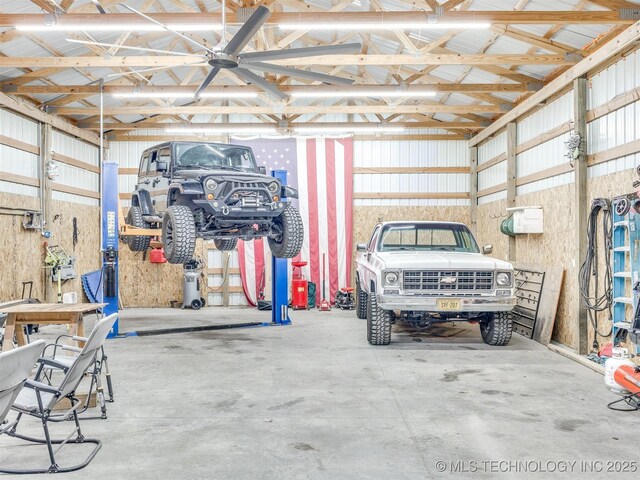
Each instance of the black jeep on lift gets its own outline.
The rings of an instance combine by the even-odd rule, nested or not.
[[[170,263],[186,263],[193,258],[196,238],[213,239],[219,250],[233,250],[236,246],[238,238],[245,240],[266,236],[274,256],[281,258],[293,258],[299,253],[303,242],[303,223],[298,210],[283,198],[297,198],[297,190],[266,174],[266,168],[257,166],[253,152],[249,147],[201,142],[173,141],[155,146],[144,151],[141,157],[136,188],[132,195],[131,206],[127,216],[127,224],[138,228],[150,228],[162,226],[162,240],[165,256]],[[129,236],[125,240],[132,251],[145,251],[149,246],[150,236]]]

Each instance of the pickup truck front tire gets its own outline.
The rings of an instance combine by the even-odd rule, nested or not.
[[[513,322],[513,315],[509,312],[495,312],[487,315],[487,321],[481,322],[480,327],[481,336],[486,344],[494,346],[504,346],[508,344],[512,336]]]
[[[367,309],[367,336],[368,342],[372,345],[389,345],[391,338],[391,319],[392,311],[382,309],[378,306],[375,292],[372,291],[368,296]]]
[[[363,291],[358,280],[356,282],[356,291],[357,303],[356,312],[357,318],[362,319],[367,319],[367,311],[368,297],[367,293]]]

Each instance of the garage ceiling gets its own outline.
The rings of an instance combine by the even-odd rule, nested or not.
[[[246,84],[229,69],[220,72],[201,99],[192,96],[208,71],[195,43],[167,31],[146,31],[155,26],[113,0],[6,0],[0,7],[0,87],[4,93],[20,96],[89,129],[99,129],[99,79],[104,79],[105,129],[114,140],[132,135],[166,133],[166,129],[199,129],[204,132],[266,130],[285,132],[332,128],[338,125],[372,133],[399,132],[433,138],[463,138],[478,131],[634,22],[640,3],[623,0],[440,0],[320,0],[305,2],[296,0],[226,1],[226,40],[231,38],[257,5],[269,6],[273,14],[243,52],[361,42],[361,53],[279,60],[273,63],[354,79],[351,86],[324,85],[280,75],[265,75],[290,97],[283,102],[268,96],[254,86]],[[214,49],[220,43],[221,3],[207,0],[138,0],[125,3],[166,24],[175,25],[190,39]],[[96,42],[108,45],[77,43],[68,40]],[[163,54],[140,49],[165,50]],[[76,27],[60,32],[63,25]]]

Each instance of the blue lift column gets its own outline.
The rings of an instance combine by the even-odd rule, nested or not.
[[[118,312],[118,234],[119,230],[118,219],[118,164],[114,162],[103,162],[102,167],[102,213],[101,217],[102,239],[101,247],[103,258],[102,270],[103,296],[103,302],[108,304],[104,307],[104,315],[109,315]],[[110,333],[109,338],[117,336],[119,332],[119,323],[117,319]]]
[[[273,255],[272,260],[272,324],[281,325],[290,325],[291,323],[288,312],[289,298],[288,271],[288,260],[285,258],[277,258]],[[272,176],[279,180],[282,185],[287,185],[287,170],[272,170]],[[286,203],[287,199],[283,196],[282,201]]]

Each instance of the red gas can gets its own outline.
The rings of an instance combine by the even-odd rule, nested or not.
[[[167,260],[164,255],[164,252],[162,248],[155,248],[151,250],[149,258],[151,263],[165,263],[168,261]]]
[[[293,261],[292,264],[293,270],[291,286],[292,290],[292,307],[294,310],[301,309],[308,309],[308,281],[302,276],[302,267],[306,266],[308,262],[300,261]]]

